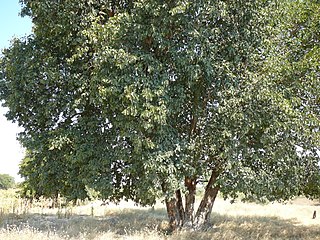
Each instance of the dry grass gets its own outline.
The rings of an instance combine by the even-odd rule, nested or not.
[[[205,239],[320,239],[320,215],[316,219],[312,219],[313,210],[320,210],[316,203],[303,199],[299,199],[286,205],[278,204],[261,205],[250,203],[238,203],[232,204],[221,199],[217,199],[212,216],[212,224],[204,231],[182,231],[167,235],[167,218],[162,204],[156,205],[154,209],[137,207],[132,203],[123,203],[118,206],[112,204],[105,206],[101,206],[101,202],[97,201],[84,206],[74,207],[69,206],[62,209],[44,209],[40,202],[34,207],[28,208],[23,204],[23,199],[14,198],[14,192],[0,192],[0,240],[82,240],[92,239],[96,240],[115,239],[143,240],[148,239],[174,240],[185,239],[192,240]]]

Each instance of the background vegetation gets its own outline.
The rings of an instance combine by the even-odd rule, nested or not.
[[[0,174],[0,189],[7,189],[15,187],[15,181],[14,177],[13,177],[8,174]]]

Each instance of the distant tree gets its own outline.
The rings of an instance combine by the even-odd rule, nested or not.
[[[7,190],[7,189],[15,187],[15,181],[14,177],[13,177],[8,174],[0,174],[0,189],[4,189]]]
[[[303,193],[307,182],[314,180],[319,170],[316,148],[319,144],[319,108],[310,107],[319,100],[317,71],[310,80],[299,74],[301,69],[288,67],[291,61],[286,53],[298,47],[298,41],[291,46],[284,20],[294,21],[285,17],[287,12],[295,13],[293,5],[304,1],[229,0],[181,1],[152,0],[122,1],[75,1],[23,0],[24,10],[34,21],[34,34],[24,39],[17,39],[3,53],[0,64],[0,98],[10,110],[6,117],[24,127],[19,140],[29,150],[20,171],[28,186],[40,195],[54,194],[58,191],[70,199],[87,197],[86,189],[96,190],[104,200],[116,201],[130,199],[142,205],[154,204],[157,198],[164,198],[171,228],[187,226],[200,227],[209,221],[214,201],[220,190],[226,197],[236,198],[242,192],[246,199],[265,200],[285,200]],[[195,196],[197,187],[200,183],[206,186],[199,208],[195,210]],[[297,151],[298,145],[303,149],[301,155]]]

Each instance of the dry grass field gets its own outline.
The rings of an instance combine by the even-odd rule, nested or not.
[[[76,207],[68,206],[62,208],[50,209],[45,207],[46,203],[44,199],[31,206],[27,206],[23,199],[16,198],[13,190],[9,191],[0,191],[0,240],[83,240],[92,239],[96,240],[113,239],[144,240],[148,239],[175,240],[186,239],[190,240],[207,239],[313,239],[320,239],[320,208],[317,201],[311,201],[301,198],[284,205],[279,203],[264,205],[249,203],[236,203],[232,204],[219,198],[216,202],[212,216],[212,225],[202,231],[181,231],[168,235],[166,230],[168,225],[165,210],[160,202],[153,208],[143,208],[136,206],[132,203],[124,202],[117,206],[112,204],[101,206],[101,202],[97,201]],[[316,219],[312,219],[314,209],[319,211]]]

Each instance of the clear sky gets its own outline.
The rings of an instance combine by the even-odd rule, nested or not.
[[[17,181],[21,180],[18,175],[18,167],[19,163],[24,156],[24,152],[19,143],[16,139],[17,133],[21,131],[16,124],[8,121],[6,119],[3,115],[6,113],[7,109],[0,107],[0,173],[5,173],[15,177]],[[22,37],[31,33],[32,29],[32,24],[30,19],[26,17],[23,18],[19,16],[20,11],[21,7],[19,0],[0,0],[0,50],[10,45],[10,40],[14,37]]]

